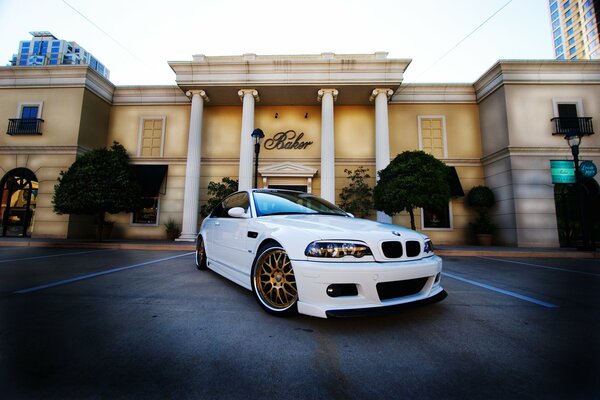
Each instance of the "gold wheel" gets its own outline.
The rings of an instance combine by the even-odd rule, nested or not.
[[[275,247],[268,249],[262,253],[257,261],[254,272],[254,284],[255,292],[262,305],[272,312],[283,312],[294,307],[298,298],[295,278],[291,263],[286,253],[283,249]]]

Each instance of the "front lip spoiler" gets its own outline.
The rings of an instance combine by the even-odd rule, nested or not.
[[[343,318],[356,317],[375,316],[386,315],[402,309],[407,309],[429,304],[432,304],[441,301],[448,296],[447,291],[443,290],[441,292],[431,297],[421,300],[413,302],[395,305],[387,306],[354,309],[334,310],[330,310],[326,311],[326,316],[329,318]]]

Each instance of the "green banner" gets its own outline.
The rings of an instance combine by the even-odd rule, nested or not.
[[[573,161],[563,160],[550,160],[550,166],[552,179],[552,183],[576,183],[574,165]]]

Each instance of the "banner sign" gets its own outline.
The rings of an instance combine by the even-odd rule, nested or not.
[[[587,178],[593,178],[597,173],[597,168],[595,164],[591,161],[583,161],[579,166],[579,171],[581,175]]]
[[[552,180],[552,183],[576,183],[574,165],[573,161],[563,160],[550,160],[550,164]]]

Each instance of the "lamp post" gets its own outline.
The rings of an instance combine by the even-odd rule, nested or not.
[[[582,134],[578,132],[574,133],[570,132],[565,135],[565,139],[571,149],[572,155],[573,155],[576,191],[576,193],[579,209],[580,224],[582,235],[582,250],[588,250],[591,248],[590,241],[589,222],[586,213],[584,197],[582,191],[582,184],[581,173],[579,169],[579,148],[582,138]]]
[[[260,148],[260,142],[264,137],[265,136],[262,130],[258,128],[255,128],[251,135],[254,140],[255,165],[254,166],[254,183],[253,187],[257,189],[258,171],[258,167]]]

